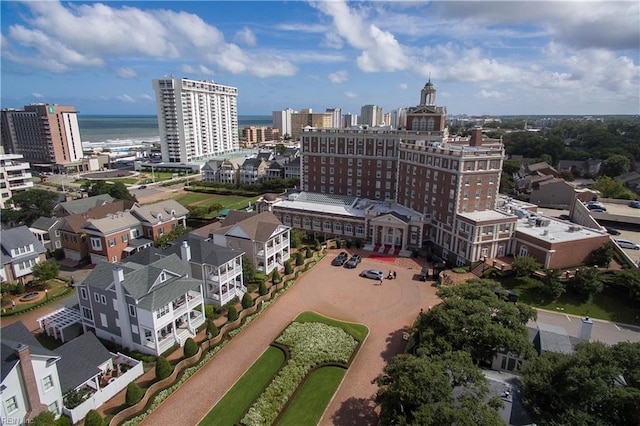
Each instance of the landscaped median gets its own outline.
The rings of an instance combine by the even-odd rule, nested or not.
[[[227,393],[202,421],[200,425],[234,425],[239,423],[245,425],[270,425],[279,423],[294,424],[316,424],[320,419],[358,349],[368,334],[368,330],[365,325],[341,322],[310,312],[299,315],[283,332],[238,382]],[[277,372],[274,358],[280,347],[287,357],[284,365]],[[258,397],[250,401],[247,395],[255,395]],[[314,401],[309,404],[304,401]]]

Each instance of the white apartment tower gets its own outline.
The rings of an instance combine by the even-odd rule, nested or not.
[[[375,105],[365,105],[361,108],[360,123],[362,125],[367,125],[373,127],[383,125],[383,108]]]
[[[272,111],[272,126],[280,131],[280,135],[292,135],[292,124],[291,119],[293,114],[298,112],[290,108],[286,109],[281,111]]]
[[[326,109],[326,113],[328,113],[332,114],[332,127],[335,128],[342,128],[343,126],[343,121],[342,110],[339,108],[330,108]]]
[[[162,158],[163,162],[180,163],[188,163],[209,158],[239,149],[237,102],[238,88],[217,84],[212,81],[200,81],[183,78],[166,77],[153,80],[153,87],[155,91]]]

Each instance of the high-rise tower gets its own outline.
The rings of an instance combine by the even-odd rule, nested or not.
[[[153,80],[153,87],[155,91],[162,157],[164,162],[185,163],[202,160],[225,153],[237,150],[239,146],[237,107],[238,88],[217,84],[212,81],[199,81],[182,78],[165,77]]]

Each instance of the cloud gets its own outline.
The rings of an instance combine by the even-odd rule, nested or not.
[[[299,33],[299,32],[310,33],[322,33],[327,31],[327,26],[320,24],[314,24],[304,22],[306,23],[281,23],[274,26],[274,29],[281,31],[289,31]]]
[[[359,96],[355,93],[350,91],[345,91],[344,94],[347,98],[356,98]]]
[[[142,100],[147,101],[154,101],[155,99],[154,97],[148,94],[142,94],[138,97]]]
[[[201,60],[202,52],[207,52],[208,65],[218,65],[227,73],[245,73],[259,77],[280,75],[289,76],[297,70],[291,63],[274,64],[270,71],[259,69],[255,71],[254,65],[262,59],[261,55],[245,53],[235,44],[226,42],[222,33],[195,14],[164,9],[141,9],[129,6],[117,7],[100,3],[79,4],[73,3],[63,4],[53,1],[41,2],[25,2],[32,16],[24,17],[24,24],[16,24],[9,26],[7,37],[15,48],[8,51],[3,51],[3,57],[18,64],[60,73],[81,68],[105,68],[110,62],[123,57],[138,59],[153,59],[165,61],[178,59],[189,60]],[[250,45],[255,44],[255,35],[246,27],[235,35],[240,42]],[[233,54],[234,58],[221,58],[228,54]],[[275,58],[270,62],[283,61],[283,58]],[[5,43],[3,33],[3,49]]]
[[[32,97],[36,98],[37,99],[44,99],[44,96],[42,94],[35,92],[33,94],[32,92]]]
[[[324,37],[320,44],[321,47],[329,48],[334,49],[341,49],[344,45],[343,41],[337,33],[330,31],[325,33]]]
[[[115,98],[119,100],[127,103],[132,103],[136,100],[132,97],[126,94],[122,95],[120,95]]]
[[[236,33],[233,40],[235,43],[244,44],[248,46],[256,46],[257,42],[255,34],[247,27],[245,27]]]
[[[329,80],[333,83],[338,84],[346,82],[348,79],[348,72],[344,70],[341,70],[334,73],[329,74]]]
[[[497,91],[488,91],[483,89],[479,92],[475,94],[476,97],[486,99],[501,99],[505,97],[505,94],[501,92]]]
[[[137,76],[137,74],[133,69],[126,67],[123,67],[116,69],[116,73],[119,77],[126,78],[133,78]]]
[[[400,83],[398,86],[399,89],[404,90],[408,89],[408,84],[404,83]]]

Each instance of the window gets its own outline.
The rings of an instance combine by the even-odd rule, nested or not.
[[[114,247],[116,243],[116,242],[115,238],[113,238],[108,240],[108,246],[110,247]]]
[[[93,321],[93,317],[92,312],[89,308],[85,307],[82,308],[83,312],[83,317],[88,320]]]
[[[93,238],[93,236],[90,240],[92,249],[97,250],[102,250],[102,246],[101,241],[99,238]]]
[[[137,334],[139,334],[139,330],[137,325],[133,324],[131,324],[132,333]]]
[[[100,295],[98,293],[94,293],[94,298],[95,302],[100,303]]]
[[[87,300],[88,296],[87,295],[87,289],[83,287],[80,287],[80,295],[82,299]]]
[[[131,317],[136,317],[136,309],[134,305],[130,304],[129,305],[129,312]]]
[[[100,295],[100,299],[102,304],[105,305],[107,304],[106,296],[104,295]]]
[[[49,411],[57,415],[59,412],[58,402],[56,401],[55,401],[48,405],[48,411]]]
[[[45,392],[53,388],[54,386],[53,380],[51,375],[48,375],[42,379],[43,387],[43,389]]]
[[[325,231],[330,232],[331,232],[331,225],[330,221],[326,220],[328,221],[324,221],[324,227]]]
[[[106,314],[102,313],[100,313],[100,318],[102,327],[108,327],[107,317]]]
[[[128,236],[127,234],[123,234],[121,237],[121,239],[123,243],[127,243],[128,241]]]
[[[112,259],[112,263],[114,263],[118,261],[118,260],[117,256],[113,256]]]
[[[13,413],[14,412],[18,410],[18,407],[16,395],[6,400],[5,401],[5,406],[7,414]]]
[[[158,319],[165,315],[169,313],[169,307],[170,306],[166,305],[164,306],[163,306],[156,311],[156,318]]]
[[[161,228],[158,229],[158,233],[159,235],[163,235],[164,234],[164,230],[162,226]]]
[[[348,224],[345,224],[344,229],[345,233],[350,233],[354,232],[352,230],[352,225],[350,223],[346,223]]]

